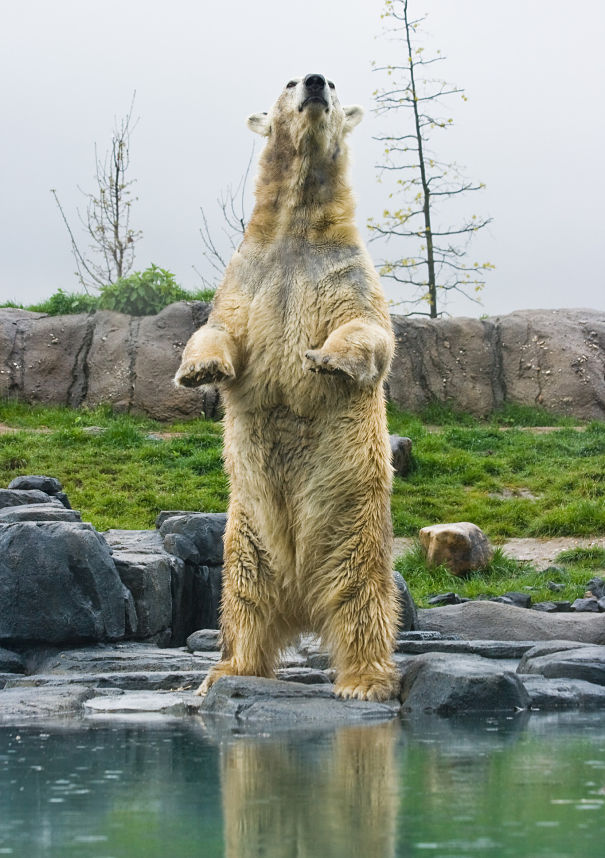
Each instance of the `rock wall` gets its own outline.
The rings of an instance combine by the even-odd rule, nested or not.
[[[605,419],[605,312],[587,309],[517,311],[505,316],[481,319],[457,318],[435,320],[392,317],[397,343],[397,350],[389,382],[389,397],[403,409],[418,411],[434,400],[450,404],[458,410],[484,417],[506,402],[543,407],[553,412],[591,419]]]
[[[540,406],[557,413],[592,419],[605,419],[605,312],[587,309],[521,311],[484,319],[456,318],[435,320],[392,316],[398,347],[387,389],[391,399],[404,410],[418,411],[435,400],[459,409],[483,417],[506,402]],[[109,403],[117,410],[146,414],[161,421],[217,414],[218,395],[174,387],[172,381],[184,345],[192,332],[207,320],[210,305],[199,302],[179,302],[168,307],[155,317],[131,317],[109,311],[70,316],[51,317],[16,309],[0,309],[0,397],[14,397],[28,402],[76,407]]]

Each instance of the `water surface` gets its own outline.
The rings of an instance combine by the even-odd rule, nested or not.
[[[58,724],[0,728],[0,855],[94,858],[219,858],[320,858],[422,856],[457,858],[464,856],[599,857],[603,855],[602,817],[605,800],[605,715],[522,715],[513,718],[444,720],[433,718],[312,733],[269,733],[259,736],[240,735],[202,721],[71,721]]]

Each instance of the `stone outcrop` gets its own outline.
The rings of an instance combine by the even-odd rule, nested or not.
[[[418,412],[434,401],[484,417],[506,402],[540,406],[552,411],[590,419],[605,418],[605,312],[587,309],[521,311],[483,319],[459,318],[433,320],[392,316],[397,346],[388,388],[389,397],[401,408]],[[28,402],[77,407],[109,403],[115,410],[146,414],[162,421],[198,416],[202,411],[210,417],[217,413],[217,392],[173,387],[172,380],[188,337],[208,319],[209,305],[199,302],[180,302],[169,306],[156,316],[132,317],[109,311],[69,316],[52,317],[13,308],[0,309],[0,397],[15,397]]]

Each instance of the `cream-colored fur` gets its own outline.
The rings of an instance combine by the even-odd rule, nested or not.
[[[252,116],[248,125],[268,139],[260,159],[255,208],[243,241],[228,266],[208,321],[187,343],[175,381],[183,385],[220,384],[224,401],[225,464],[231,482],[222,601],[223,658],[198,691],[202,694],[222,674],[272,676],[280,650],[301,631],[316,631],[331,648],[337,672],[336,692],[342,696],[384,700],[396,692],[396,672],[391,658],[397,608],[391,565],[390,489],[392,473],[382,385],[393,354],[393,337],[388,309],[374,268],[354,225],[345,135],[361,118],[360,108],[341,108],[331,85],[324,88],[325,105],[315,100],[305,103],[305,80],[298,79],[283,90],[271,113]]]
[[[400,806],[400,776],[397,757],[400,728],[396,722],[343,728],[322,738],[321,745],[309,741],[303,745],[288,740],[274,741],[249,736],[226,739],[222,733],[220,744],[220,773],[226,858],[283,858],[290,855],[299,858],[350,858],[357,855],[366,858],[394,858],[397,839],[397,823]]]

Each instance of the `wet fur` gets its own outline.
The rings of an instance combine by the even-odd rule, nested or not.
[[[222,674],[272,676],[281,649],[303,631],[317,632],[331,649],[337,671],[336,692],[343,696],[382,700],[394,695],[397,682],[392,653],[397,606],[391,568],[390,492],[392,473],[382,385],[393,354],[393,338],[387,306],[374,268],[353,223],[354,207],[348,176],[348,154],[345,135],[359,117],[358,108],[342,109],[332,92],[330,111],[297,110],[293,94],[285,89],[269,116],[252,117],[249,125],[267,135],[256,187],[256,205],[242,244],[229,264],[208,321],[187,343],[176,381],[185,385],[220,383],[225,407],[225,465],[231,481],[222,602],[223,658],[200,689],[201,694]]]

